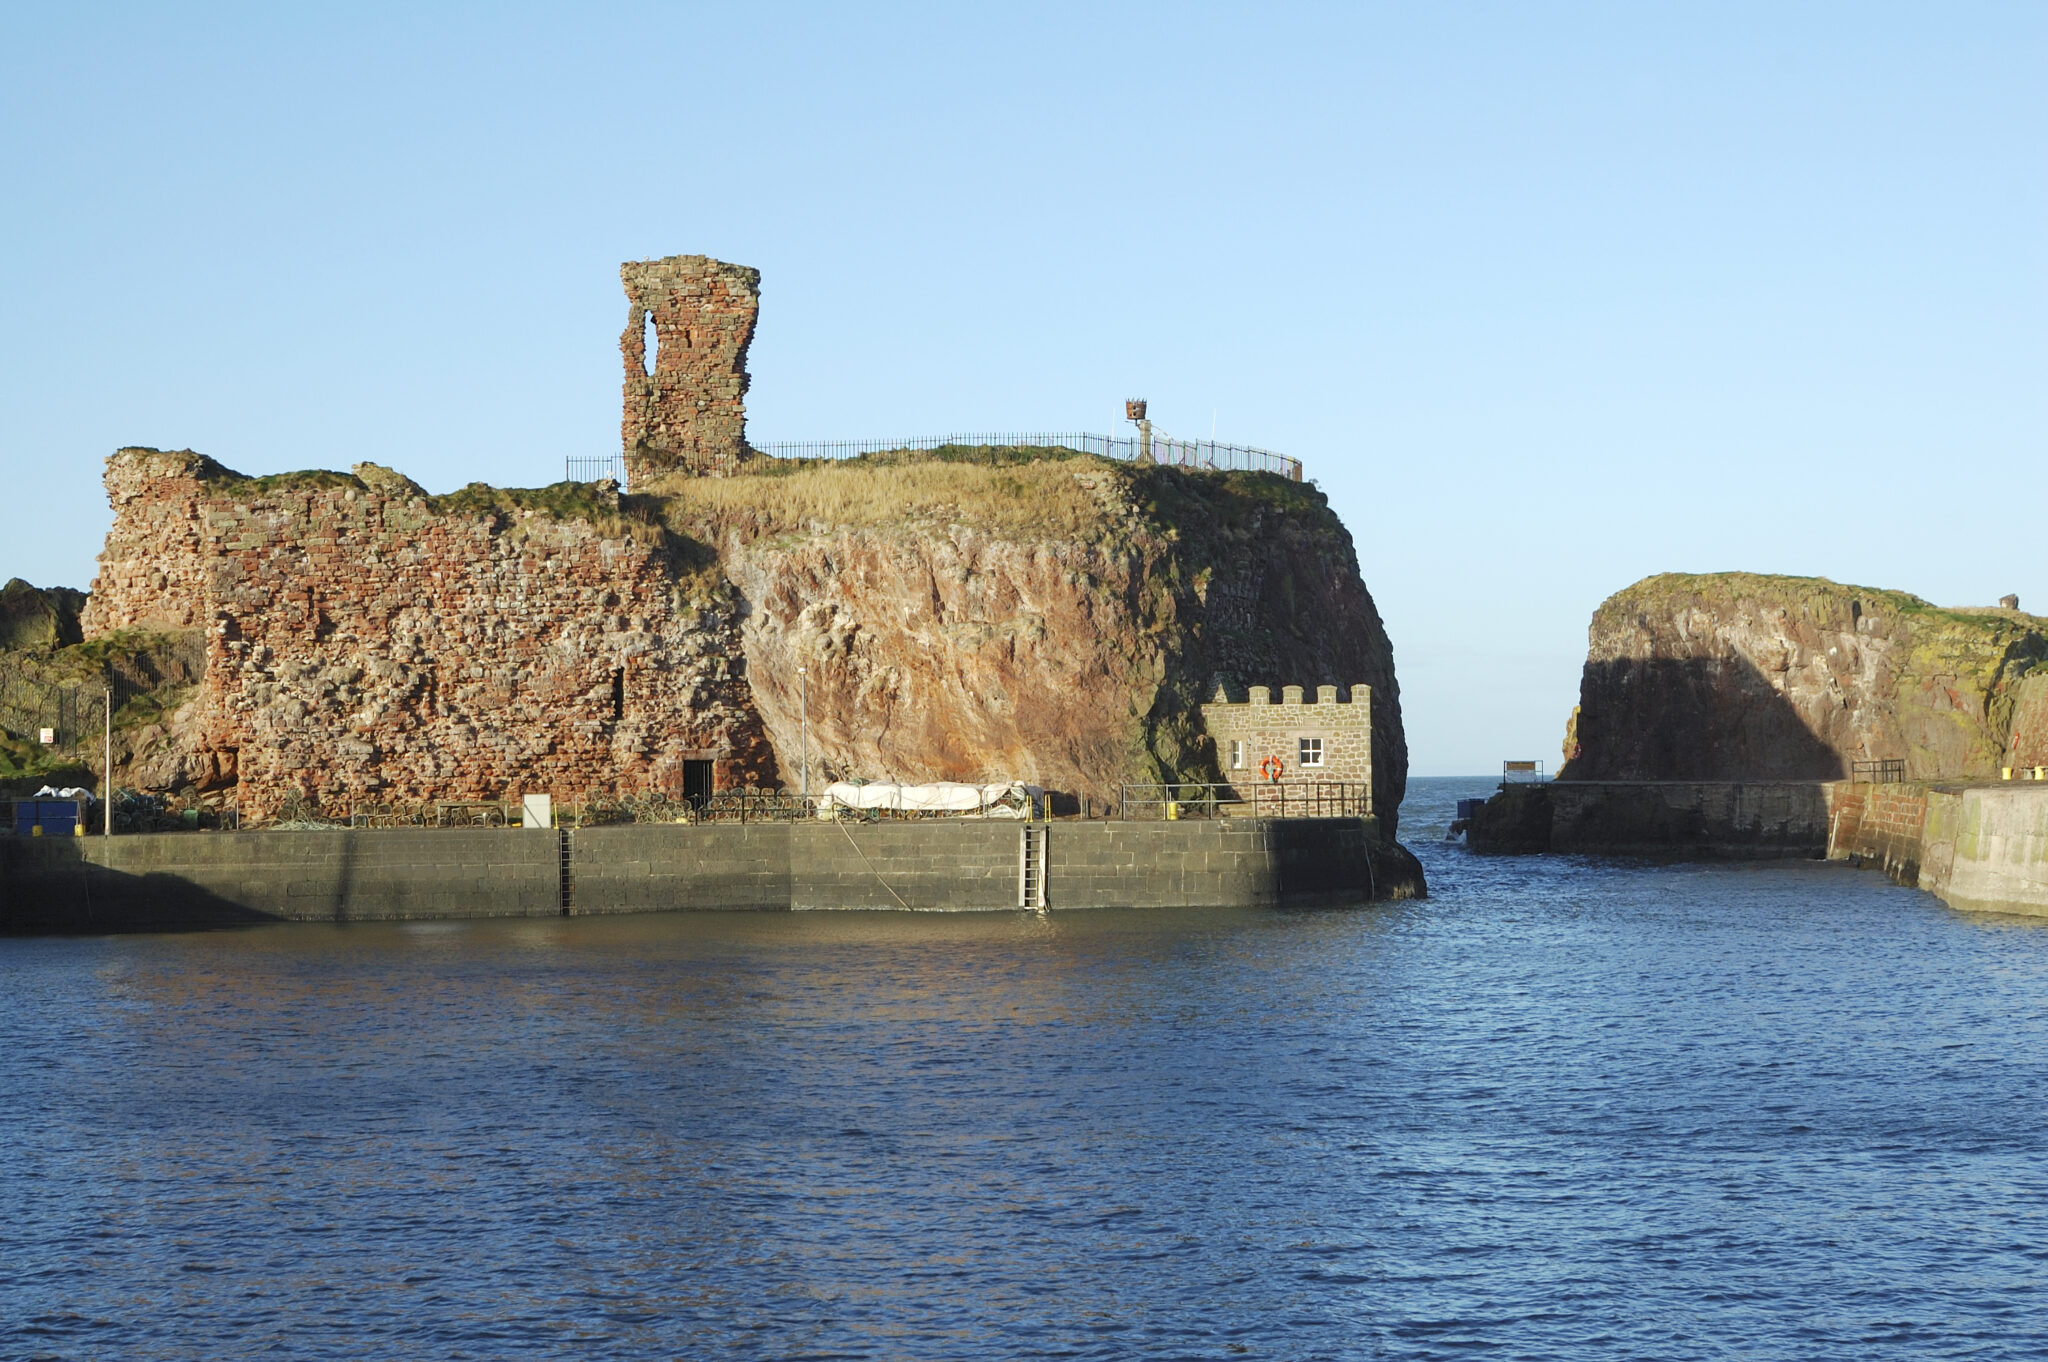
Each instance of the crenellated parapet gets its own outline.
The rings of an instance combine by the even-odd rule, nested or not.
[[[1320,684],[1311,700],[1300,685],[1283,685],[1279,702],[1274,702],[1269,686],[1252,686],[1240,701],[1228,683],[1220,683],[1211,702],[1201,705],[1202,718],[1227,781],[1246,783],[1273,779],[1275,772],[1282,781],[1372,782],[1372,693],[1370,685],[1355,684],[1341,697],[1338,685]]]

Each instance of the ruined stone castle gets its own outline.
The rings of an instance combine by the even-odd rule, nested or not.
[[[673,471],[707,474],[731,473],[748,455],[743,402],[750,383],[744,362],[758,315],[759,271],[693,255],[622,265],[621,276],[630,305],[621,347],[625,364],[623,442],[629,483],[638,487],[649,477]]]
[[[758,310],[758,272],[698,256],[626,264],[622,447],[633,495],[604,482],[515,491],[478,485],[436,496],[383,466],[245,478],[196,453],[124,448],[108,460],[105,482],[115,515],[82,622],[88,639],[132,629],[182,634],[204,649],[203,675],[162,722],[127,734],[121,780],[147,788],[233,789],[244,813],[549,792],[560,798],[791,783],[806,751],[814,783],[845,774],[906,779],[1022,779],[1108,804],[1119,780],[1219,778],[1229,758],[1202,726],[1214,684],[1362,678],[1350,704],[1240,706],[1292,727],[1220,739],[1288,748],[1299,767],[1309,727],[1326,731],[1329,777],[1372,781],[1376,810],[1397,810],[1406,766],[1391,654],[1346,533],[1315,489],[1262,474],[1218,475],[1057,457],[998,467],[908,463],[759,471],[744,428],[745,360]]]

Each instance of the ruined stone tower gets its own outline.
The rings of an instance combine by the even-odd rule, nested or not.
[[[621,343],[624,366],[622,441],[629,483],[639,485],[647,478],[674,471],[717,475],[732,471],[747,455],[743,401],[750,382],[744,362],[757,320],[759,271],[693,255],[622,264],[621,277],[629,303],[628,321]]]

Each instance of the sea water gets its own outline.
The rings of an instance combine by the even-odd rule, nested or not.
[[[1479,859],[1441,840],[1454,800],[1485,782],[1417,781],[1402,826],[1430,873],[1429,900],[1335,911],[741,915],[265,928],[203,934],[0,941],[0,1355],[13,1357],[1696,1358],[2039,1357],[2048,1333],[2048,922],[1963,915],[1873,874],[1830,865],[1660,866],[1555,858]]]

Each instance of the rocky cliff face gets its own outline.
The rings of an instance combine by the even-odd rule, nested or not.
[[[66,588],[39,589],[18,578],[9,580],[0,590],[0,650],[23,651],[49,651],[82,641],[80,614],[86,600],[86,593]]]
[[[1105,805],[1121,781],[1220,779],[1198,706],[1226,684],[1371,684],[1375,708],[1375,803],[1391,831],[1405,784],[1406,755],[1390,644],[1359,575],[1351,539],[1316,490],[1270,476],[1131,467],[1088,458],[1022,458],[992,467],[934,460],[680,481],[665,489],[675,528],[715,547],[724,572],[749,605],[742,633],[748,679],[786,780],[797,770],[804,689],[808,688],[812,772],[921,780],[1017,777]]]
[[[681,761],[715,759],[721,785],[796,782],[807,706],[811,778],[1019,778],[1105,804],[1120,781],[1217,778],[1198,708],[1218,684],[1373,686],[1375,804],[1392,832],[1407,767],[1390,645],[1359,574],[1350,538],[1316,490],[1272,476],[1133,467],[1051,451],[982,452],[971,462],[928,456],[819,467],[751,460],[737,477],[671,479],[628,499],[587,484],[513,493],[478,486],[435,498],[386,468],[248,479],[192,454],[126,449],[110,460],[107,483],[117,516],[83,622],[88,639],[139,630],[172,631],[204,651],[203,679],[153,736],[147,786],[236,787],[243,809],[259,816],[285,805],[497,796],[522,789],[630,793],[674,787]]]
[[[1841,585],[1821,579],[1730,574],[1648,577],[1607,600],[1593,616],[1578,708],[1568,729],[1563,779],[1831,779],[1850,775],[1853,761],[1898,759],[1912,779],[1992,778],[2014,761],[2047,760],[2048,713],[2048,621],[2009,609],[1941,609],[1904,593]]]

